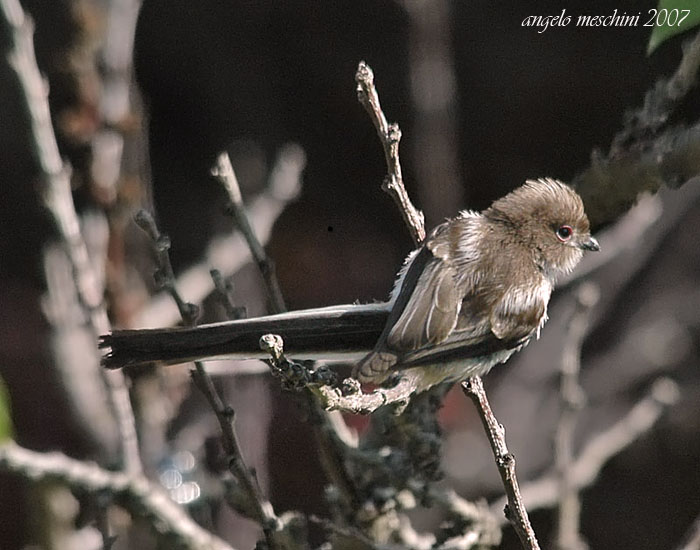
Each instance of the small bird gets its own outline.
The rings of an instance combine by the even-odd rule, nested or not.
[[[495,364],[503,363],[538,333],[547,319],[547,306],[557,278],[571,271],[580,261],[585,250],[600,250],[597,241],[592,237],[582,201],[574,189],[555,179],[529,180],[482,212],[465,211],[436,227],[418,249],[410,253],[398,275],[389,303],[360,306],[338,306],[188,328],[118,331],[102,337],[101,346],[112,348],[102,361],[109,368],[146,363],[170,364],[215,357],[261,357],[257,342],[261,335],[272,332],[283,336],[286,354],[303,358],[335,358],[349,354],[358,357],[352,375],[362,382],[382,383],[395,372],[415,379],[418,392],[439,383],[487,373]]]
[[[420,386],[426,388],[443,381],[454,381],[470,376],[486,374],[495,364],[504,362],[536,335],[547,320],[547,306],[557,278],[570,272],[582,258],[584,250],[599,251],[599,244],[590,234],[589,223],[580,197],[573,189],[558,180],[545,179],[531,180],[494,203],[482,213],[463,211],[459,216],[436,227],[421,246],[410,254],[401,270],[390,301],[393,306],[383,331],[374,349],[356,365],[353,375],[362,382],[380,383],[396,368],[420,373]]]

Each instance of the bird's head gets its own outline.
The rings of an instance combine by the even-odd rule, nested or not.
[[[523,185],[495,202],[484,213],[487,219],[503,225],[505,230],[512,234],[512,238],[530,250],[537,265],[548,278],[553,281],[559,276],[568,273],[578,264],[585,250],[595,251],[600,249],[597,241],[591,236],[589,223],[580,196],[569,186],[557,180],[546,178],[535,180],[529,180]]]

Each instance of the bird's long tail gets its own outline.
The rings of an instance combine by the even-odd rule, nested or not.
[[[347,305],[297,311],[269,316],[204,325],[188,328],[118,330],[101,337],[99,346],[109,350],[102,360],[103,366],[113,369],[129,366],[139,366],[156,364],[165,365],[182,363],[198,359],[235,358],[263,358],[267,356],[259,348],[259,340],[262,335],[271,333],[280,335],[283,339],[287,356],[299,358],[334,358],[370,351],[381,333],[388,316],[388,305],[383,303],[365,305]]]

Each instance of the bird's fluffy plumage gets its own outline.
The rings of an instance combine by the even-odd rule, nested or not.
[[[547,305],[557,277],[570,271],[581,259],[584,248],[596,249],[597,245],[590,237],[589,226],[580,197],[567,185],[552,179],[529,180],[481,213],[467,211],[435,228],[428,237],[421,248],[409,255],[392,293],[392,311],[374,350],[358,363],[354,374],[362,381],[382,382],[393,370],[420,367],[427,384],[486,372],[495,364],[506,360],[540,330],[547,318]]]

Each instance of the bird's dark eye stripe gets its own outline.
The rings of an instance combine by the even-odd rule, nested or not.
[[[556,231],[557,237],[562,241],[566,241],[572,237],[573,231],[572,227],[568,225],[561,225]]]

